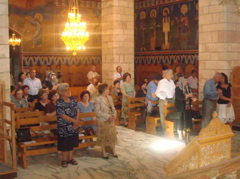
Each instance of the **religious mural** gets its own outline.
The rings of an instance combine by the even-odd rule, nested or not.
[[[71,53],[64,50],[66,49],[64,44],[60,38],[65,24],[67,20],[67,14],[69,9],[67,0],[43,0],[39,1],[29,0],[9,0],[9,25],[13,30],[18,32],[21,36],[22,42],[22,52],[25,53]],[[87,23],[87,30],[90,35],[89,41],[85,45],[89,52],[101,52],[101,11],[99,2],[88,0],[90,1],[79,1],[79,10],[82,16],[82,21]]]
[[[186,1],[175,3],[170,3],[157,6],[135,9],[135,52],[154,51],[179,50],[198,50],[198,1],[196,0]]]
[[[9,0],[9,26],[11,30],[16,32],[20,36],[22,41],[20,47],[16,47],[19,49],[19,55],[20,59],[17,58],[13,59],[13,63],[19,64],[20,60],[20,66],[18,70],[16,67],[15,71],[21,71],[28,72],[30,68],[35,68],[37,71],[37,77],[44,81],[46,77],[45,71],[49,68],[54,71],[57,71],[60,66],[63,75],[62,80],[69,83],[72,86],[87,85],[88,82],[86,74],[90,70],[90,66],[93,64],[97,65],[97,70],[100,75],[101,73],[101,60],[102,62],[101,53],[101,2],[96,0],[78,0],[78,8],[82,18],[82,22],[87,22],[87,30],[90,36],[85,45],[87,49],[84,51],[79,51],[77,56],[72,56],[72,51],[67,51],[65,45],[61,39],[61,35],[64,29],[64,26],[67,20],[67,15],[69,8],[69,0]],[[17,74],[13,73],[12,74],[17,77]],[[76,78],[76,76],[80,77],[82,78]]]
[[[170,0],[166,1],[162,0],[135,0],[135,25],[134,29],[135,33],[135,84],[141,84],[142,80],[147,77],[151,79],[155,76],[156,73],[161,73],[163,66],[170,68],[175,70],[176,66],[181,65],[184,70],[185,76],[189,76],[192,69],[198,71],[198,0]]]

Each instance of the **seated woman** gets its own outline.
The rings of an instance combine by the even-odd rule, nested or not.
[[[22,72],[20,72],[18,76],[18,82],[17,87],[20,88],[23,86],[23,83],[25,79],[26,78],[24,73]]]
[[[88,91],[83,91],[80,95],[80,97],[81,101],[77,103],[77,108],[78,108],[80,113],[85,113],[92,112],[94,111],[94,107],[93,103],[89,101],[90,99],[90,92]],[[85,130],[90,127],[92,127],[94,131],[97,131],[97,126],[95,125],[92,125],[88,126],[84,126],[83,129]],[[87,117],[83,119],[86,121],[95,120],[96,120],[95,116],[94,118],[90,117]]]
[[[46,104],[49,103],[48,96],[48,91],[44,89],[40,89],[38,93],[38,95],[40,98],[36,104],[35,105],[35,110],[38,111],[45,111]]]
[[[147,91],[146,87],[147,89],[147,84],[148,83],[144,82],[140,85],[140,89],[137,91],[136,96],[137,97],[146,97]]]
[[[57,91],[55,90],[51,90],[48,95],[48,100],[49,98],[50,102],[46,104],[45,108],[45,112],[46,116],[56,116],[56,105],[58,98],[59,100],[59,95]]]
[[[48,100],[49,98],[50,102],[46,104],[45,111],[46,116],[56,116],[56,105],[58,98],[59,100],[59,95],[57,91],[55,90],[51,90],[48,95]],[[57,136],[57,129],[54,129],[50,130],[53,135],[56,136]],[[55,124],[58,122],[54,121],[50,121],[52,122],[49,122],[49,124]]]
[[[24,99],[23,98],[23,93],[22,89],[17,89],[15,92],[15,100],[14,98],[12,102],[16,105],[16,108],[22,108],[29,107],[28,102]]]
[[[16,87],[12,85],[10,87],[10,100],[13,104],[13,101],[15,101],[15,97]]]
[[[23,99],[27,100],[30,104],[31,103],[34,101],[34,97],[33,96],[29,94],[29,91],[30,89],[28,85],[24,85],[22,86],[23,94]]]
[[[111,95],[114,96],[121,96],[122,94],[120,86],[120,81],[116,80],[115,80],[113,84],[114,84],[114,86],[111,90]]]
[[[191,105],[191,101],[196,99],[192,99],[192,95],[193,96],[187,84],[187,79],[183,77],[180,77],[179,80],[179,84],[175,89],[175,112],[177,120],[174,124],[175,125],[177,125],[177,128],[176,126],[178,132],[179,140],[183,140],[185,136],[184,131],[184,129],[190,128],[191,130],[192,126],[192,117],[190,109]]]
[[[108,85],[106,84],[101,84],[98,88],[98,90],[100,94],[101,95],[96,98],[94,105],[97,118],[98,122],[97,141],[100,146],[101,146],[102,150],[102,154],[104,159],[108,159],[109,158],[106,152],[105,148],[106,146],[110,146],[112,150],[113,156],[117,158],[118,157],[115,150],[115,146],[117,142],[116,127],[115,128],[116,111],[114,107],[113,101],[111,96],[109,96],[109,92]]]

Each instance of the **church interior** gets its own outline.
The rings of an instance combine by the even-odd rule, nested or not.
[[[22,179],[35,178],[39,179],[50,178],[64,179],[68,178],[93,179],[110,178],[129,179],[172,178],[210,178],[240,178],[240,104],[240,77],[240,0],[97,0],[12,0],[0,1],[0,52],[0,148],[0,179],[18,178]],[[197,80],[197,88],[191,88],[193,93],[190,109],[200,113],[198,117],[191,117],[191,129],[184,128],[185,138],[181,140],[175,130],[176,121],[169,116],[174,113],[171,108],[174,104],[164,104],[164,126],[161,122],[159,106],[161,99],[153,105],[154,115],[147,113],[143,120],[141,109],[147,110],[148,99],[142,96],[129,98],[126,105],[128,117],[128,125],[122,116],[123,110],[119,105],[123,105],[124,95],[112,97],[116,110],[115,128],[118,142],[116,146],[117,158],[114,151],[105,147],[110,159],[104,158],[101,148],[97,143],[97,134],[79,134],[78,140],[79,144],[74,150],[73,156],[78,164],[65,167],[61,164],[62,154],[57,147],[57,136],[53,131],[57,126],[56,111],[54,117],[46,117],[45,113],[35,110],[36,101],[29,103],[26,109],[18,109],[11,99],[12,87],[17,91],[25,85],[24,79],[21,81],[19,74],[31,79],[32,70],[36,70],[35,77],[41,81],[41,88],[54,91],[62,83],[68,83],[71,96],[78,102],[83,100],[81,93],[88,90],[89,85],[94,84],[95,78],[99,84],[107,83],[110,90],[114,88],[115,74],[120,66],[122,70],[121,75],[128,72],[135,91],[140,91],[143,85],[150,82],[155,80],[158,73],[165,79],[167,68],[172,70],[174,82],[178,88],[180,77],[190,78],[194,72]],[[222,73],[226,75],[231,88],[230,104],[235,115],[233,121],[223,123],[216,111],[211,115],[211,119],[205,129],[201,126],[203,118],[204,99],[214,101],[206,97],[204,91],[207,81]],[[29,142],[16,140],[20,128],[27,128],[32,138]],[[69,16],[69,12],[80,13],[80,26],[74,25]],[[82,31],[72,38],[74,32],[69,28],[78,28]],[[97,125],[97,122],[81,121],[82,125]],[[96,73],[98,77],[89,78],[89,71]],[[51,81],[51,88],[46,81],[55,77],[57,81]],[[91,112],[82,117],[97,116]],[[89,92],[90,101],[93,93]]]

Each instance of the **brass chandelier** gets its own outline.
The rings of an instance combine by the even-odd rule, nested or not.
[[[20,38],[16,38],[16,36],[14,32],[13,31],[12,36],[9,40],[9,45],[12,46],[13,46],[13,50],[15,50],[15,46],[19,46],[21,42],[21,39]]]
[[[66,49],[72,51],[74,56],[76,55],[78,50],[84,50],[87,48],[83,45],[89,40],[89,34],[86,30],[86,22],[81,22],[81,14],[79,14],[77,0],[72,0],[69,5],[69,9],[67,21],[65,25],[64,31],[62,32],[61,39],[64,43],[66,45]]]
[[[218,0],[219,4],[223,5],[230,4],[235,4],[237,6],[236,11],[235,11],[238,16],[240,16],[240,0]]]

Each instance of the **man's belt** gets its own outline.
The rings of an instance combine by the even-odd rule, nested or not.
[[[215,100],[213,99],[208,98],[204,97],[204,99],[211,101],[212,101],[216,102],[216,98]]]

